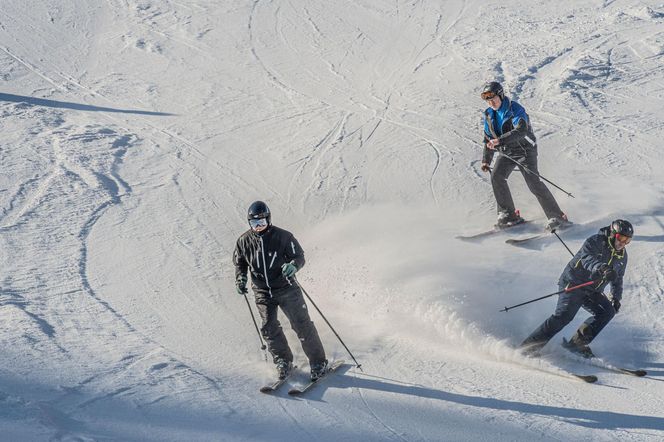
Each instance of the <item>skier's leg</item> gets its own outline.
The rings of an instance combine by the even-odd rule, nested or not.
[[[583,304],[583,308],[593,315],[583,322],[570,341],[570,342],[578,346],[587,346],[611,320],[615,314],[615,310],[611,302],[602,294],[592,291]]]
[[[584,294],[575,292],[573,293],[564,293],[559,296],[555,312],[524,340],[520,346],[529,352],[535,352],[544,347],[549,340],[569,323],[574,317],[583,304]]]
[[[512,161],[500,155],[495,162],[493,168],[491,175],[491,182],[497,205],[497,209],[498,213],[504,212],[512,216],[515,211],[515,207],[507,181],[508,178],[516,166]]]
[[[527,154],[523,163],[533,174],[521,167],[519,168],[531,193],[535,195],[545,214],[547,219],[554,218],[561,218],[563,213],[551,192],[548,188],[536,173],[539,173],[537,162],[537,148],[532,148],[527,151]]]
[[[306,304],[300,288],[296,286],[292,286],[279,293],[279,304],[282,310],[290,322],[291,326],[296,333],[300,341],[304,351],[311,364],[320,363],[326,359],[325,352],[316,328],[314,324],[310,318]]]
[[[273,357],[273,362],[277,363],[281,359],[292,363],[293,357],[292,352],[288,345],[287,341],[280,323],[277,317],[278,309],[278,305],[273,299],[266,296],[261,296],[257,294],[256,299],[257,308],[262,321],[261,328],[261,333],[267,345],[269,351]]]

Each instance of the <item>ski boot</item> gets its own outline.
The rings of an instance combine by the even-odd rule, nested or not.
[[[517,211],[511,213],[509,212],[499,212],[495,227],[499,229],[503,229],[511,227],[522,223],[526,221],[520,216],[519,210],[515,210]]]
[[[284,359],[279,359],[276,363],[276,367],[277,371],[278,379],[282,380],[289,376],[292,370],[293,366],[292,362],[288,361]]]
[[[553,217],[548,220],[546,225],[545,230],[551,232],[555,231],[562,230],[568,227],[572,224],[568,219],[566,215],[564,213],[559,217]]]
[[[579,343],[575,342],[573,337],[569,342],[564,337],[562,346],[567,350],[584,358],[589,359],[594,358],[595,356],[589,346]]]
[[[326,374],[328,367],[328,360],[323,361],[318,363],[311,364],[311,382],[315,382]]]

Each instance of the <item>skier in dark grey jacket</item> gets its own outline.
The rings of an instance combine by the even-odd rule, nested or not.
[[[294,277],[295,273],[305,265],[304,253],[299,243],[290,232],[272,225],[270,209],[263,201],[255,201],[248,210],[249,229],[237,241],[233,256],[235,268],[236,286],[238,294],[243,295],[247,294],[247,272],[251,272],[251,281],[257,307],[262,320],[261,332],[273,357],[280,378],[286,378],[292,369],[293,355],[277,317],[278,307],[283,311],[297,335],[310,364],[312,381],[324,374],[327,367],[326,356],[316,328],[310,318],[302,292]]]
[[[620,309],[623,289],[623,279],[628,261],[626,247],[633,235],[633,227],[628,221],[617,219],[586,240],[581,248],[567,265],[559,279],[559,290],[596,280],[596,284],[560,294],[555,312],[543,323],[520,345],[526,355],[536,355],[547,342],[573,319],[578,311],[582,307],[593,315],[584,322],[569,341],[563,340],[563,346],[569,350],[585,357],[593,357],[592,351],[588,346]],[[610,282],[611,291],[608,299],[602,292]]]

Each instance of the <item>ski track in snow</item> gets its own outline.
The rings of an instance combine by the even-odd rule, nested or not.
[[[0,365],[0,422],[11,440],[408,440],[658,440],[664,437],[661,399],[664,265],[660,251],[664,227],[658,146],[664,129],[660,116],[664,9],[654,2],[603,2],[599,7],[565,1],[544,18],[542,4],[406,1],[352,2],[251,1],[214,5],[198,1],[111,0],[93,7],[80,0],[46,1],[38,5],[10,4],[0,7],[1,116],[6,137],[0,149],[0,251],[4,272],[0,279],[3,361]],[[575,248],[598,227],[619,216],[634,220],[638,233],[632,245],[623,309],[592,346],[615,364],[640,365],[651,377],[639,380],[555,356],[539,361],[525,360],[511,348],[552,311],[546,301],[518,312],[497,315],[495,305],[515,303],[552,287],[568,257],[556,242],[542,242],[540,250],[509,249],[501,236],[470,245],[452,240],[460,228],[473,230],[492,221],[494,209],[487,176],[478,171],[481,100],[475,98],[481,82],[496,78],[528,109],[539,138],[541,172],[573,187],[577,200],[557,199],[584,227],[564,238]],[[261,360],[244,302],[234,294],[230,256],[249,201],[265,198],[274,211],[274,223],[293,230],[308,252],[303,281],[364,364],[365,373],[354,369],[335,375],[300,399],[257,395],[262,380],[273,377],[273,368]],[[511,188],[526,213],[540,216],[536,203],[515,173]],[[313,316],[331,358],[345,353],[321,320]],[[563,378],[568,370],[597,374],[601,380],[593,387]],[[502,40],[488,32],[494,22],[513,30]],[[307,363],[289,329],[297,364],[306,371]],[[580,322],[582,314],[561,335]]]

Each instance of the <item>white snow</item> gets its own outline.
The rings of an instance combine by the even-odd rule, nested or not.
[[[664,185],[662,146],[664,135],[664,2],[644,0],[540,1],[266,0],[213,2],[202,0],[33,0],[0,4],[0,272],[0,427],[2,440],[436,441],[441,440],[596,440],[651,441],[664,439]],[[553,193],[578,228],[561,235],[574,252],[589,235],[619,216],[635,224],[622,310],[593,343],[594,351],[614,364],[648,369],[648,378],[634,378],[568,359],[556,345],[588,316],[584,311],[547,347],[549,354],[542,362],[524,359],[512,349],[554,310],[555,297],[504,313],[498,309],[553,292],[569,254],[554,237],[526,249],[508,246],[500,235],[477,243],[460,242],[454,235],[482,230],[494,222],[495,206],[487,175],[479,171],[482,102],[478,92],[484,81],[496,79],[529,111],[539,141],[539,171],[575,196]],[[306,251],[308,264],[297,277],[363,365],[363,369],[347,368],[301,398],[260,395],[258,388],[273,377],[274,367],[265,361],[244,300],[234,293],[231,253],[237,237],[246,229],[245,210],[257,198],[270,204],[275,224],[294,232]],[[543,213],[517,172],[509,180],[521,213],[543,225]],[[317,313],[312,314],[330,357],[351,359]],[[305,382],[308,365],[294,334],[286,327],[301,372],[293,382]],[[599,376],[595,386],[566,378],[563,369]]]

